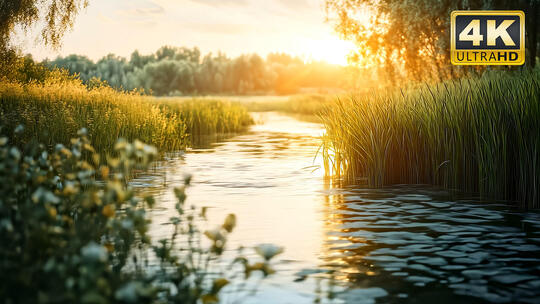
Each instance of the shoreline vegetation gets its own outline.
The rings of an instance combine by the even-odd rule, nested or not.
[[[225,96],[182,98],[148,96],[139,91],[121,92],[96,78],[86,85],[81,79],[65,70],[40,70],[41,65],[28,64],[22,73],[30,76],[0,80],[0,113],[2,117],[2,134],[12,134],[20,126],[25,127],[10,140],[19,147],[33,140],[44,143],[50,149],[58,143],[68,144],[81,128],[88,128],[89,138],[98,153],[114,152],[114,144],[118,138],[148,142],[163,152],[176,151],[200,144],[216,135],[242,132],[254,123],[249,112],[276,111],[291,115],[302,115],[298,119],[322,122],[326,130],[323,141],[322,151],[327,174],[335,175],[348,182],[367,181],[368,186],[377,187],[394,184],[428,184],[471,193],[478,193],[484,197],[512,201],[525,208],[540,208],[539,182],[540,170],[539,158],[540,74],[538,70],[515,72],[487,72],[483,75],[438,83],[424,83],[399,90],[349,94],[309,94],[285,96],[241,97]]]
[[[327,174],[337,176],[348,182],[367,181],[368,186],[377,187],[394,184],[428,184],[471,193],[478,193],[484,197],[512,201],[525,208],[540,208],[540,195],[538,185],[540,170],[539,158],[540,102],[540,72],[536,70],[519,72],[487,72],[480,76],[438,83],[426,83],[399,90],[346,94],[310,94],[283,96],[244,97],[224,96],[181,98],[148,96],[139,91],[122,92],[97,79],[88,84],[65,70],[36,71],[30,80],[0,80],[2,134],[12,134],[19,125],[24,127],[12,140],[19,148],[32,140],[44,143],[50,149],[58,143],[68,144],[81,128],[88,128],[92,144],[99,153],[111,152],[118,138],[148,142],[164,152],[175,151],[202,144],[214,135],[240,133],[254,123],[249,112],[278,111],[305,120],[322,122],[326,130],[323,140],[322,152]]]
[[[246,101],[241,103],[250,111],[253,112],[260,112],[275,111],[290,114],[309,115],[316,116],[323,111],[326,107],[330,105],[335,98],[341,95],[335,94],[299,94],[297,95],[292,95],[288,97],[274,100],[271,99],[258,101]]]
[[[103,163],[88,139],[84,129],[67,145],[57,144],[52,152],[37,142],[28,143],[21,149],[10,144],[8,137],[0,137],[0,244],[0,270],[3,274],[0,280],[0,293],[6,303],[219,303],[221,295],[233,290],[235,299],[255,291],[261,280],[275,272],[271,260],[284,249],[268,243],[237,251],[231,260],[223,256],[227,246],[227,240],[236,226],[236,217],[230,213],[218,227],[203,230],[210,224],[206,221],[205,210],[186,202],[186,189],[190,183],[190,177],[186,176],[183,184],[173,189],[176,197],[175,211],[166,225],[171,226],[171,233],[161,240],[152,239],[149,233],[151,217],[148,211],[156,202],[153,196],[138,197],[124,179],[133,169],[144,170],[158,155],[156,149],[137,140],[131,144],[122,138],[114,144],[115,157]],[[252,254],[243,252],[251,249]]]
[[[103,82],[95,81],[88,86],[75,76],[69,76],[66,71],[55,70],[48,73],[41,82],[37,81],[22,82],[5,79],[0,80],[0,113],[2,117],[3,134],[11,134],[19,125],[25,128],[13,139],[19,147],[33,139],[52,147],[58,143],[68,144],[81,128],[87,128],[91,134],[90,141],[98,152],[111,152],[117,139],[124,138],[130,141],[137,139],[155,146],[161,151],[173,151],[183,149],[190,146],[191,141],[203,135],[211,135],[217,133],[232,133],[244,131],[253,121],[245,108],[235,103],[216,100],[160,101],[153,97],[144,95],[137,91],[125,92],[118,92]]]
[[[386,93],[375,93],[371,95],[352,95],[347,98],[340,98],[324,110],[320,115],[326,130],[323,140],[323,153],[326,169],[350,182],[366,177],[368,186],[377,187],[394,184],[429,184],[472,193],[478,193],[486,198],[512,201],[524,208],[540,208],[540,72],[536,69],[516,72],[487,72],[481,77],[467,78]]]

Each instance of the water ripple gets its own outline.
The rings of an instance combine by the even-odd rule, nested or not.
[[[540,229],[539,214],[534,212],[522,212],[501,204],[485,204],[458,199],[450,200],[449,196],[438,190],[431,194],[429,189],[406,185],[382,190],[363,189],[359,187],[349,187],[341,193],[337,192],[328,196],[327,216],[332,218],[328,225],[327,264],[339,264],[348,269],[338,274],[342,279],[361,286],[382,288],[389,293],[380,299],[380,303],[429,303],[434,291],[444,294],[449,293],[464,297],[457,301],[455,296],[444,297],[436,302],[461,303],[478,303],[478,298],[484,301],[496,303],[538,303],[540,299],[540,242],[537,236]],[[410,295],[403,299],[404,294]],[[339,241],[340,246],[334,246]]]

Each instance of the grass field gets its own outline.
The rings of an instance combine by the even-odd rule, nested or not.
[[[304,94],[302,95],[280,96],[276,96],[276,98],[266,98],[241,101],[241,104],[245,106],[250,111],[256,112],[275,111],[292,114],[309,115],[315,116],[322,112],[326,106],[327,106],[339,95],[325,94]]]
[[[56,71],[42,84],[36,83],[22,84],[5,80],[0,83],[0,111],[4,134],[11,134],[20,125],[24,126],[24,131],[20,132],[14,140],[21,145],[31,139],[35,139],[50,146],[59,143],[69,143],[70,139],[76,136],[78,130],[84,127],[88,129],[91,141],[95,148],[101,152],[111,151],[117,139],[121,137],[130,140],[138,139],[151,144],[163,151],[170,151],[185,148],[194,137],[204,134],[239,132],[243,130],[253,122],[244,108],[235,103],[218,101],[176,100],[161,101],[134,92],[126,93],[118,92],[107,86],[98,86],[88,89],[80,80]]]
[[[323,154],[326,160],[327,169],[349,181],[367,177],[368,184],[377,187],[390,184],[405,183],[422,183],[439,185],[449,188],[481,193],[485,197],[518,201],[521,206],[532,208],[540,208],[540,103],[540,74],[537,70],[533,72],[499,73],[487,74],[480,78],[463,79],[401,91],[341,98],[321,114],[321,118],[326,128],[323,147]]]
[[[191,97],[187,96],[179,97],[160,97],[156,99],[164,103],[171,102],[198,100],[205,101],[218,100],[240,105],[244,107],[251,112],[263,112],[274,111],[284,113],[316,116],[337,97],[341,96],[345,93],[337,94],[308,94],[286,95],[272,95],[250,96],[197,96]]]

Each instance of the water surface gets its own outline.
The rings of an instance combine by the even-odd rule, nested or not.
[[[133,184],[155,195],[158,203],[152,214],[152,234],[155,238],[166,237],[171,227],[165,224],[174,213],[175,199],[171,189],[182,184],[186,173],[193,174],[192,186],[188,190],[188,200],[209,208],[208,215],[210,223],[219,224],[228,213],[236,213],[238,225],[227,248],[233,249],[241,245],[249,247],[262,243],[275,243],[287,249],[276,261],[279,272],[261,285],[255,295],[244,300],[248,303],[310,303],[328,291],[328,284],[334,280],[336,296],[333,300],[323,298],[322,302],[343,303],[540,303],[540,214],[536,212],[523,212],[502,204],[479,202],[473,199],[460,198],[430,187],[401,185],[382,189],[368,189],[362,186],[332,187],[325,178],[320,159],[315,157],[323,130],[320,124],[300,121],[277,113],[252,113],[257,123],[248,132],[202,148],[191,149],[184,154],[171,154],[147,174],[134,180]],[[333,276],[326,273],[313,274],[317,270],[333,271]],[[312,274],[304,279],[303,274]]]

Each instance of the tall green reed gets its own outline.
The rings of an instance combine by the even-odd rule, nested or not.
[[[337,100],[320,115],[326,128],[326,133],[323,140],[323,154],[329,171],[350,181],[365,177],[370,186],[379,187],[384,185],[400,183],[427,183],[465,191],[481,193],[484,197],[517,201],[523,207],[540,208],[540,74],[537,70],[512,73],[489,73],[479,78],[464,79],[391,92],[357,96]]]

